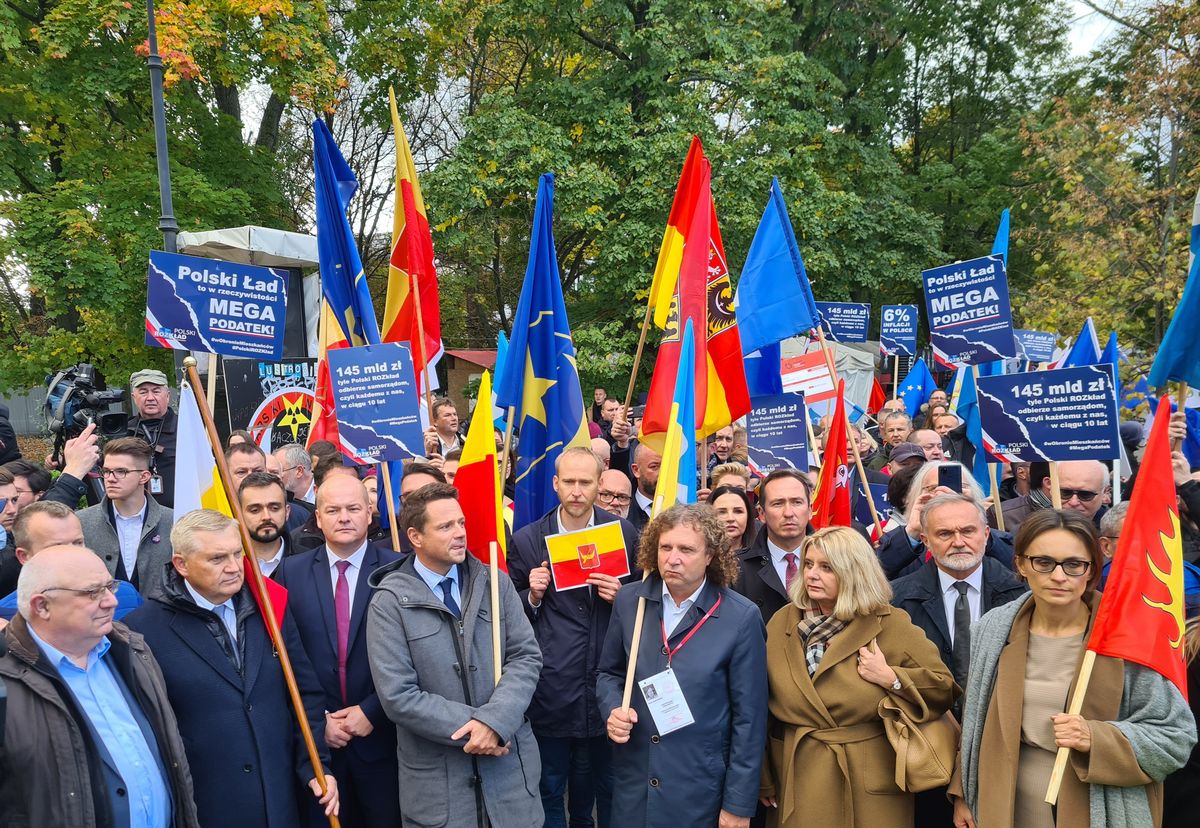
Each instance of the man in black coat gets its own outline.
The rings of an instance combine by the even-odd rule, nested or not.
[[[622,581],[602,573],[589,576],[588,586],[560,592],[551,583],[546,536],[619,521],[632,574],[635,567],[638,538],[631,523],[594,506],[603,465],[589,448],[568,448],[558,458],[554,483],[561,505],[537,521],[515,532],[508,559],[509,574],[521,597],[543,655],[543,669],[528,712],[542,757],[541,792],[547,827],[566,826],[563,799],[569,788],[570,825],[589,824],[594,805],[600,828],[610,825],[612,785],[611,750],[595,696],[598,662],[611,614],[611,607]]]
[[[806,475],[796,469],[779,469],[770,473],[759,486],[758,517],[763,523],[763,528],[749,547],[738,553],[739,573],[733,587],[734,591],[749,599],[759,607],[764,624],[789,601],[786,583],[789,572],[794,577],[801,567],[800,550],[810,528],[812,485]]]
[[[628,519],[638,534],[642,532],[649,520],[655,490],[657,486],[662,457],[649,446],[638,441],[633,447],[633,460],[630,470],[634,484],[634,493],[629,512]]]
[[[242,547],[236,523],[218,512],[200,509],[179,518],[171,534],[173,555],[163,587],[142,607],[125,618],[129,627],[143,634],[161,667],[191,767],[200,824],[227,828],[293,828],[300,824],[299,797],[319,798],[327,813],[337,810],[337,781],[322,767],[328,791],[323,797],[293,711],[283,672],[256,601],[245,584]],[[324,743],[323,694],[290,613],[282,617],[283,636],[322,765],[330,764]]]

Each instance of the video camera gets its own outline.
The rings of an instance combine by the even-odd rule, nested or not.
[[[48,378],[44,410],[47,417],[49,429],[56,437],[52,456],[55,461],[61,461],[61,451],[66,441],[78,436],[90,423],[95,423],[102,438],[112,438],[122,436],[127,432],[128,416],[124,411],[108,411],[109,405],[125,400],[125,392],[121,389],[107,390],[103,377],[90,363],[79,363],[63,370]]]

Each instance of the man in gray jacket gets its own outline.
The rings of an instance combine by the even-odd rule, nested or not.
[[[376,692],[389,718],[397,725],[400,799],[403,824],[526,828],[544,821],[539,793],[540,759],[530,725],[524,716],[537,683],[543,659],[514,587],[506,576],[498,579],[502,678],[495,682],[492,629],[497,614],[490,603],[489,569],[467,551],[464,516],[453,486],[431,483],[406,496],[399,521],[414,554],[374,572],[368,582],[375,590],[367,617],[368,651]]]
[[[112,440],[105,444],[101,460],[101,471],[105,492],[102,502],[78,512],[87,545],[99,555],[114,578],[132,583],[142,595],[149,596],[164,582],[166,564],[173,558],[170,535],[173,524],[173,511],[161,505],[145,491],[151,476],[152,447],[141,438],[127,437]]]

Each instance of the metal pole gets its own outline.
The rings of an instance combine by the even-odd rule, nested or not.
[[[155,17],[154,0],[147,0],[149,54],[147,59],[151,83],[152,106],[160,196],[161,215],[158,226],[164,237],[164,251],[171,253],[177,252],[176,238],[178,227],[173,211],[166,128],[163,83],[163,61],[158,53]]]

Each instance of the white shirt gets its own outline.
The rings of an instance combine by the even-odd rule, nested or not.
[[[138,550],[148,505],[144,500],[141,510],[131,517],[125,517],[116,509],[116,504],[112,504],[115,526],[120,548],[120,552],[127,577],[134,578]]]
[[[642,493],[639,489],[635,488],[634,495],[637,503],[644,513],[648,516],[650,515],[653,503],[652,498],[648,497]]]
[[[580,531],[578,530],[569,530],[564,527],[564,512],[561,505],[557,511],[556,518],[560,532],[573,531]],[[595,507],[590,510],[588,520],[584,528],[591,528],[595,526]]]
[[[185,580],[184,585],[197,606],[212,612],[224,623],[230,635],[231,641],[237,642],[237,634],[236,607],[232,597],[221,604],[216,605],[209,601],[194,589],[190,583]]]
[[[680,604],[676,605],[665,582],[662,591],[662,607],[663,625],[669,638],[685,615],[694,604],[706,584],[706,577],[701,583],[698,589]]]
[[[328,564],[331,580],[331,587],[335,596],[338,577],[338,570],[336,563],[343,560],[348,561],[350,565],[346,569],[345,575],[348,585],[349,606],[353,608],[358,576],[365,557],[367,543],[365,539],[361,546],[351,555],[347,558],[340,558],[326,547]]]
[[[794,554],[796,559],[796,577],[800,577],[800,572],[802,563],[800,550],[800,546],[790,553],[774,544],[768,537],[767,542],[767,548],[771,558],[772,563],[779,577],[781,583],[787,588],[787,582],[786,575],[787,563],[784,557],[788,554]],[[765,527],[762,531],[766,532]]]
[[[951,645],[954,639],[954,608],[960,592],[953,585],[959,581],[938,568],[937,572],[943,599]],[[967,597],[972,623],[977,622],[981,614],[981,593],[983,568],[981,564],[973,573],[963,580],[968,584]]]
[[[310,486],[307,492],[301,499],[305,502],[311,504],[315,504],[315,480]]]
[[[278,540],[279,545],[278,549],[274,556],[265,560],[259,558],[259,567],[261,572],[264,577],[270,577],[280,564],[284,555],[285,545],[282,539]]]

